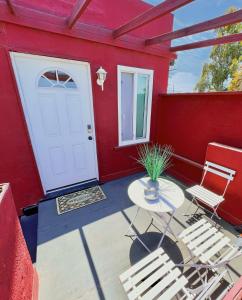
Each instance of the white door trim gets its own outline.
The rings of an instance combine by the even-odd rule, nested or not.
[[[18,74],[16,62],[15,58],[18,57],[37,58],[59,62],[66,62],[74,64],[84,65],[87,67],[88,71],[89,82],[88,87],[88,91],[90,95],[90,103],[91,119],[93,126],[93,130],[92,134],[94,142],[95,166],[96,177],[99,181],[99,175],[97,155],[96,137],[95,126],[94,114],[93,97],[91,77],[91,73],[90,64],[87,62],[78,61],[74,60],[44,56],[39,55],[22,53],[16,52],[10,52],[10,55],[15,76],[15,79],[17,83],[18,91],[19,95],[22,105],[24,113],[24,119],[26,120],[28,132],[30,136],[31,140],[30,140],[34,154],[35,162],[36,160],[37,168],[39,173],[42,186],[45,195],[47,191],[45,185],[43,181],[44,176],[43,173],[38,155],[35,138],[33,132],[30,120],[30,117],[27,108],[26,100],[24,96],[23,89],[21,83],[20,77]]]

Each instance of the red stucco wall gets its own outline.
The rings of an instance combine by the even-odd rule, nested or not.
[[[105,181],[137,171],[137,165],[131,157],[136,156],[136,147],[131,147],[115,150],[118,145],[118,119],[117,96],[117,64],[145,68],[154,70],[153,110],[152,114],[151,139],[154,139],[157,104],[159,100],[158,93],[166,91],[169,60],[156,56],[97,43],[27,28],[7,23],[0,23],[0,86],[1,96],[0,139],[1,143],[0,152],[0,181],[11,183],[18,213],[20,214],[22,208],[39,201],[43,196],[41,185],[28,134],[16,85],[9,58],[9,50],[79,60],[89,62],[91,67],[94,102],[94,109],[97,143],[99,171],[101,181]],[[82,21],[97,24],[113,28],[150,7],[141,1],[133,1],[129,0],[123,1],[101,1],[93,0],[88,9],[82,17]],[[168,15],[153,22],[149,25],[134,32],[134,34],[149,36],[153,33],[169,31],[172,27],[172,16]],[[61,5],[56,5],[55,1],[29,1],[24,1],[32,6],[40,5],[44,11],[51,8],[57,14],[67,15],[71,8],[66,2],[60,1]],[[108,73],[103,93],[96,84],[96,72],[100,65],[104,67]]]
[[[242,93],[228,93],[189,94],[181,94],[161,95],[158,106],[157,133],[157,141],[162,144],[164,143],[173,145],[175,152],[180,155],[202,164],[204,163],[205,156],[208,143],[212,142],[216,142],[235,147],[242,148],[242,130],[241,126],[242,114]],[[195,182],[199,182],[201,178],[202,170],[181,161],[174,159],[173,163],[174,165],[171,170],[177,177],[190,184]]]
[[[0,192],[0,298],[3,300],[26,300],[37,299],[37,287],[36,274],[32,264],[22,232],[16,211],[12,193],[9,185],[4,185],[2,194]]]

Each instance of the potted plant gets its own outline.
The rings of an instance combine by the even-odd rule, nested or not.
[[[161,146],[156,144],[152,146],[149,146],[146,144],[139,146],[138,151],[139,158],[137,159],[138,163],[142,165],[146,170],[149,177],[147,183],[147,187],[145,190],[145,195],[148,200],[156,200],[158,197],[159,184],[158,179],[161,175],[171,164],[171,157],[173,153],[172,146],[168,145]]]

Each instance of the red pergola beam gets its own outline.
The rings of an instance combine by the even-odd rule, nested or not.
[[[162,3],[152,8],[140,15],[123,25],[113,31],[113,37],[116,38],[121,36],[150,22],[154,20],[183,6],[195,0],[167,0]]]
[[[33,29],[35,29],[71,37],[78,39],[82,39],[103,44],[125,49],[128,49],[161,57],[165,57],[171,59],[175,59],[176,55],[170,51],[168,45],[159,45],[148,47],[144,47],[144,39],[128,35],[117,40],[112,39],[112,29],[107,28],[85,23],[78,22],[72,30],[67,29],[66,19],[60,16],[37,10],[16,4],[14,6],[20,17],[18,18],[11,14],[5,2],[0,0],[0,21],[8,23],[14,24]],[[9,41],[9,47],[15,48],[14,40],[12,45]],[[44,51],[42,55],[47,55]],[[74,55],[72,59],[76,59]]]
[[[80,17],[84,12],[88,6],[91,1],[92,0],[79,0],[74,7],[72,13],[68,19],[68,27],[71,28],[73,27]]]
[[[238,10],[238,11],[221,16],[207,21],[196,24],[195,25],[171,32],[154,37],[145,41],[146,46],[147,45],[152,45],[160,43],[169,40],[171,40],[198,33],[228,25],[240,22],[242,21],[242,9]]]
[[[14,14],[15,14],[14,6],[13,5],[12,0],[6,0],[6,2],[11,13]]]
[[[173,47],[169,47],[172,52],[188,50],[192,49],[199,48],[216,45],[223,44],[231,43],[235,42],[242,41],[242,33],[237,34],[229,35],[217,38],[211,39],[206,40],[192,43],[186,44],[181,45]]]

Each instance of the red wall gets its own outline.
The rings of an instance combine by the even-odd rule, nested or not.
[[[242,148],[242,129],[241,125],[242,119],[242,93],[228,93],[184,94],[177,94],[161,95],[158,106],[157,131],[157,141],[162,144],[169,144],[173,145],[175,152],[180,155],[190,159],[203,165],[208,143],[212,142],[216,142],[235,147]],[[202,170],[187,163],[174,159],[174,165],[171,171],[174,175],[188,183],[200,182]]]
[[[37,299],[38,290],[37,279],[37,275],[33,267],[25,241],[21,230],[12,195],[9,185],[4,185],[3,191],[0,195],[0,296],[1,300],[26,300]]]
[[[154,70],[153,106],[151,132],[151,139],[155,139],[155,126],[157,107],[159,101],[159,92],[166,92],[169,59],[97,43],[27,28],[7,23],[0,23],[0,86],[1,96],[0,139],[1,143],[0,152],[0,181],[11,183],[19,215],[22,208],[39,201],[43,196],[41,185],[29,138],[15,81],[9,57],[9,50],[35,54],[74,59],[89,62],[91,67],[94,101],[94,108],[100,180],[105,181],[137,171],[137,163],[131,158],[137,154],[135,146],[119,149],[115,149],[118,144],[118,120],[117,97],[117,64],[145,68]],[[104,25],[113,28],[150,7],[141,1],[128,0],[124,1],[102,1],[94,0],[83,16],[82,21],[99,24],[103,22]],[[158,27],[160,33],[172,30],[172,16],[168,15],[153,22],[148,26],[135,31],[136,35],[146,34],[148,36],[156,32]],[[63,1],[59,1],[61,12],[56,7],[53,1],[41,1],[42,9],[46,10],[48,6],[65,17],[70,7]],[[100,65],[104,67],[108,73],[103,93],[96,83],[96,72]],[[25,1],[34,7],[38,1]]]

